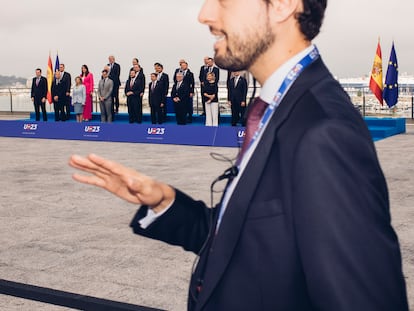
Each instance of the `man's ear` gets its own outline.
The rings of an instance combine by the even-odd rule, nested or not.
[[[277,22],[282,22],[292,17],[295,17],[296,13],[303,11],[303,0],[271,0],[269,4],[269,15],[272,21]]]

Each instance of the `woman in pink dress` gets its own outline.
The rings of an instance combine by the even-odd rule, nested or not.
[[[80,76],[86,89],[86,100],[83,112],[83,119],[84,121],[88,121],[92,119],[92,110],[94,86],[94,81],[92,73],[90,73],[87,65],[82,65],[81,71],[81,75]]]

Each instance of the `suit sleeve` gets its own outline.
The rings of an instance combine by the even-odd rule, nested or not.
[[[177,82],[176,75],[179,70],[177,69],[174,71],[173,78],[174,83],[176,83]]]
[[[246,102],[248,88],[247,84],[247,80],[244,78],[241,79],[241,80],[243,84],[242,83],[243,87],[243,91],[242,95],[243,97],[242,101]]]
[[[71,89],[71,75],[69,73],[65,72],[66,80],[66,92],[69,93],[70,93]]]
[[[125,84],[124,92],[125,96],[129,91],[130,87],[130,79],[128,79]]]
[[[298,247],[311,298],[317,310],[334,310],[338,311],[353,310],[407,310],[404,281],[401,269],[401,258],[397,237],[391,226],[386,183],[377,159],[375,148],[365,132],[353,125],[343,125],[347,122],[325,121],[308,131],[304,136],[298,148],[294,161],[293,196],[292,194],[293,217]]]
[[[202,66],[201,65],[199,74],[199,78],[200,84],[202,81],[203,83],[205,79],[204,75],[205,76],[204,66]]]
[[[46,98],[47,96],[48,89],[47,80],[46,78],[41,79],[43,80],[43,87],[42,94],[42,98]]]
[[[190,89],[190,93],[194,93],[195,81],[194,76],[195,75],[191,72],[189,84],[191,85],[189,85]]]
[[[35,94],[34,89],[35,83],[35,79],[32,79],[31,93],[31,97],[34,97],[34,92]]]
[[[132,220],[130,225],[135,233],[144,236],[162,241],[174,245],[182,246],[186,250],[198,253],[204,243],[209,231],[211,214],[212,210],[206,207],[204,203],[200,201],[196,201],[180,191],[176,189],[176,197],[175,201],[168,211],[159,218],[146,229],[141,228],[138,221],[146,216],[148,207],[143,205],[138,211]]]
[[[166,74],[162,75],[165,76],[163,80],[164,80],[165,96],[169,95],[168,94],[169,86],[169,76]]]
[[[138,94],[144,93],[145,91],[145,87],[146,79],[144,74],[142,74],[142,83],[140,85],[140,92]]]
[[[220,73],[220,71],[218,67],[215,67],[215,71],[216,83],[219,83]]]

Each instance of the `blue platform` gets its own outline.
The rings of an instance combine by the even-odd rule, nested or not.
[[[150,115],[144,115],[142,124],[128,124],[128,117],[126,113],[117,114],[113,123],[100,123],[100,114],[93,114],[93,119],[88,122],[78,123],[74,121],[74,116],[67,122],[54,122],[54,113],[48,113],[49,122],[34,122],[34,114],[30,114],[30,119],[13,121],[0,121],[0,136],[51,139],[59,139],[120,142],[166,144],[229,147],[240,147],[244,137],[244,127],[238,126],[234,127],[230,126],[230,116],[226,115],[220,117],[220,127],[204,127],[205,118],[197,115],[193,117],[192,123],[184,126],[175,125],[175,115],[169,114],[166,123],[159,125],[150,124]],[[405,118],[377,118],[367,117],[365,119],[374,141],[405,132],[406,128]]]
[[[406,122],[405,118],[385,118],[365,117],[365,121],[370,131],[372,137],[374,141],[375,141],[406,132]]]

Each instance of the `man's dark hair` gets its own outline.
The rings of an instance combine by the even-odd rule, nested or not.
[[[158,66],[162,68],[163,70],[163,65],[161,63],[157,62],[153,65],[156,66]]]
[[[311,40],[317,36],[320,30],[323,21],[324,15],[325,10],[327,6],[327,0],[303,0],[304,9],[304,13],[298,13],[296,17],[299,23],[301,32],[303,33],[308,40]]]
[[[302,0],[303,2],[304,11],[301,13],[297,13],[296,17],[299,23],[300,29],[306,39],[310,41],[314,39],[318,34],[323,21],[325,10],[327,6],[327,0]],[[271,0],[263,0],[269,5]]]
[[[36,72],[37,71],[39,70],[41,74],[42,72],[43,71],[39,68],[36,68]]]

